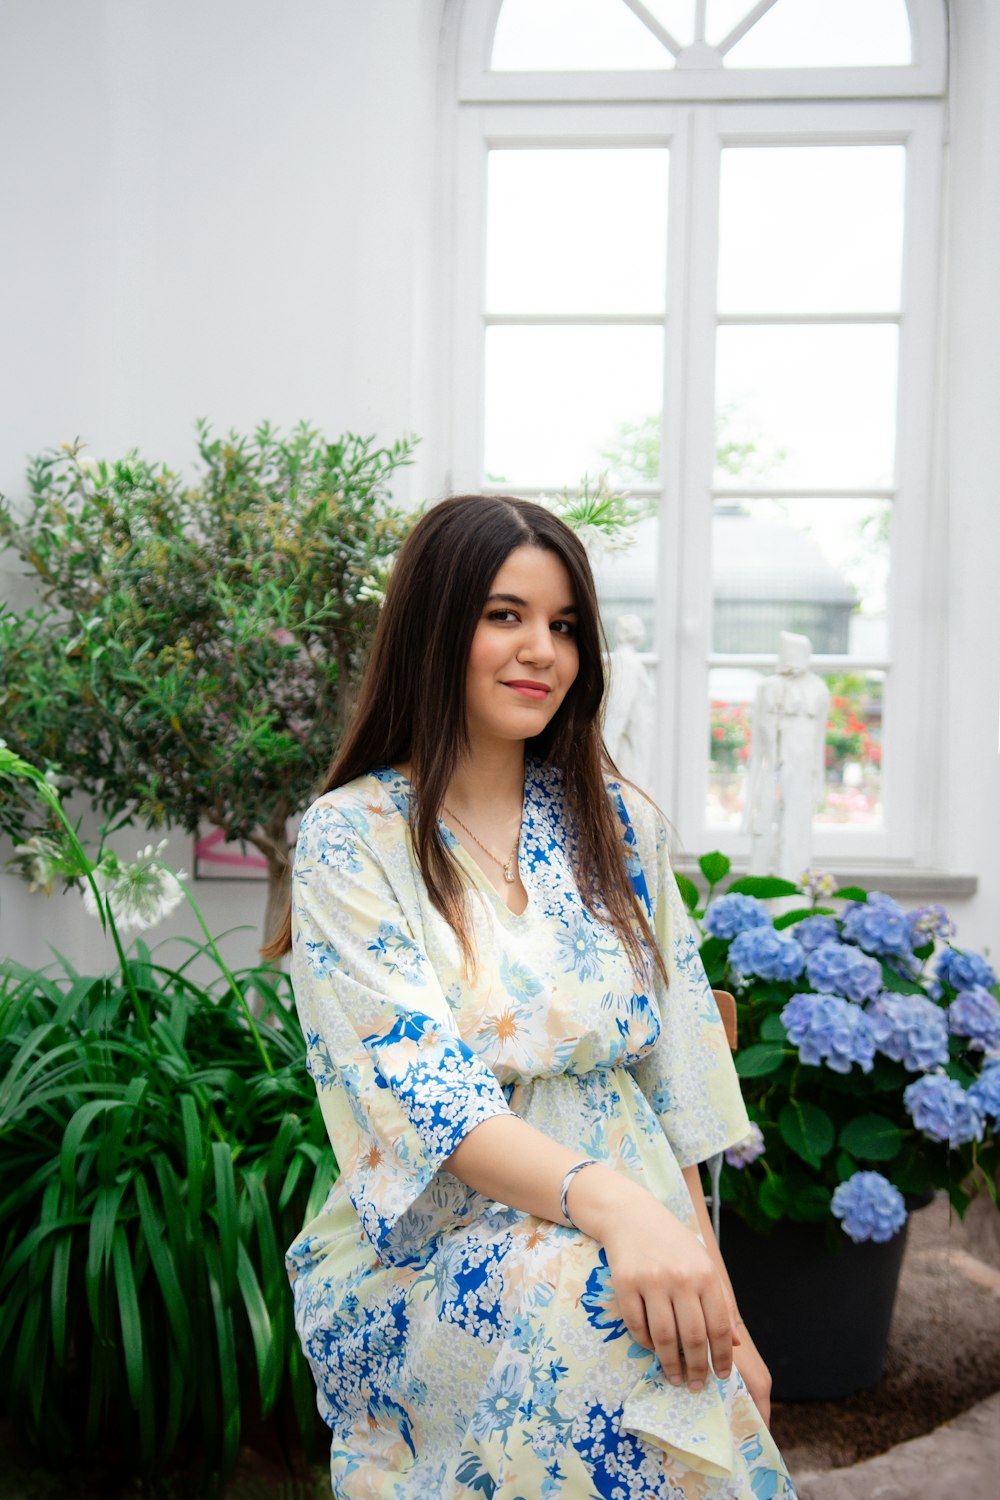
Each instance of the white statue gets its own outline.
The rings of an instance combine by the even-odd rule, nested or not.
[[[610,655],[609,687],[604,714],[604,738],[610,754],[617,767],[628,780],[645,789],[651,785],[653,737],[653,691],[648,669],[638,653],[645,640],[645,627],[637,615],[623,614],[615,621],[615,646]]]
[[[753,712],[749,780],[744,823],[751,833],[750,871],[796,881],[811,864],[813,816],[824,797],[826,727],[830,696],[826,683],[810,669],[811,647],[808,637],[783,631],[779,637],[777,673],[763,679],[757,690]]]

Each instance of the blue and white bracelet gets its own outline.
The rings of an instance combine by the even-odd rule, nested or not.
[[[563,1180],[560,1197],[560,1211],[567,1224],[574,1229],[579,1229],[569,1212],[567,1200],[569,1187],[574,1175],[589,1165],[599,1164],[597,1158],[587,1158],[578,1162],[568,1170]]]

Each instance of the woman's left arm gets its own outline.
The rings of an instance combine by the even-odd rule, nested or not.
[[[732,1318],[738,1329],[738,1339],[734,1341],[733,1360],[766,1426],[770,1425],[770,1402],[771,1376],[740,1316],[735,1297],[719,1245],[716,1240],[702,1185],[699,1166],[693,1165],[682,1169],[706,1248],[716,1265],[732,1312]]]

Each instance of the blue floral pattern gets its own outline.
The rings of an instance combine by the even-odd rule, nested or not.
[[[696,1227],[681,1169],[745,1138],[749,1128],[724,1035],[667,858],[664,829],[650,803],[612,785],[635,883],[667,961],[670,983],[663,987],[651,966],[639,984],[613,929],[585,909],[576,886],[558,776],[546,766],[528,763],[519,862],[530,904],[515,916],[442,824],[465,880],[478,964],[468,973],[453,932],[431,905],[408,838],[409,786],[396,772],[383,769],[323,797],[305,814],[298,839],[293,880],[293,981],[312,1074],[342,1174],[320,1213],[287,1252],[298,1329],[316,1380],[320,1410],[330,1427],[333,1493],[389,1500],[605,1496],[732,1500],[794,1495],[784,1467],[737,1373],[696,1393],[667,1385],[653,1356],[632,1341],[619,1315],[602,1250],[587,1236],[485,1199],[443,1170],[443,1162],[477,1123],[511,1110],[584,1155],[595,1155],[640,1181],[691,1227]]]

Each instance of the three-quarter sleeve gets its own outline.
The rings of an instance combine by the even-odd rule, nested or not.
[[[452,1218],[469,1191],[439,1168],[472,1128],[509,1108],[494,1072],[463,1042],[437,977],[397,897],[383,863],[368,840],[364,813],[319,801],[306,813],[297,840],[293,875],[293,989],[307,1045],[307,1057],[341,1175],[364,1230],[383,1261],[397,1261]]]
[[[745,1137],[751,1130],[725,1032],[669,861],[666,829],[652,806],[633,793],[629,795],[626,833],[634,885],[645,898],[669,980],[665,986],[658,974],[653,980],[661,1028],[655,1047],[632,1068],[636,1081],[656,1114],[681,1166],[695,1165]]]

